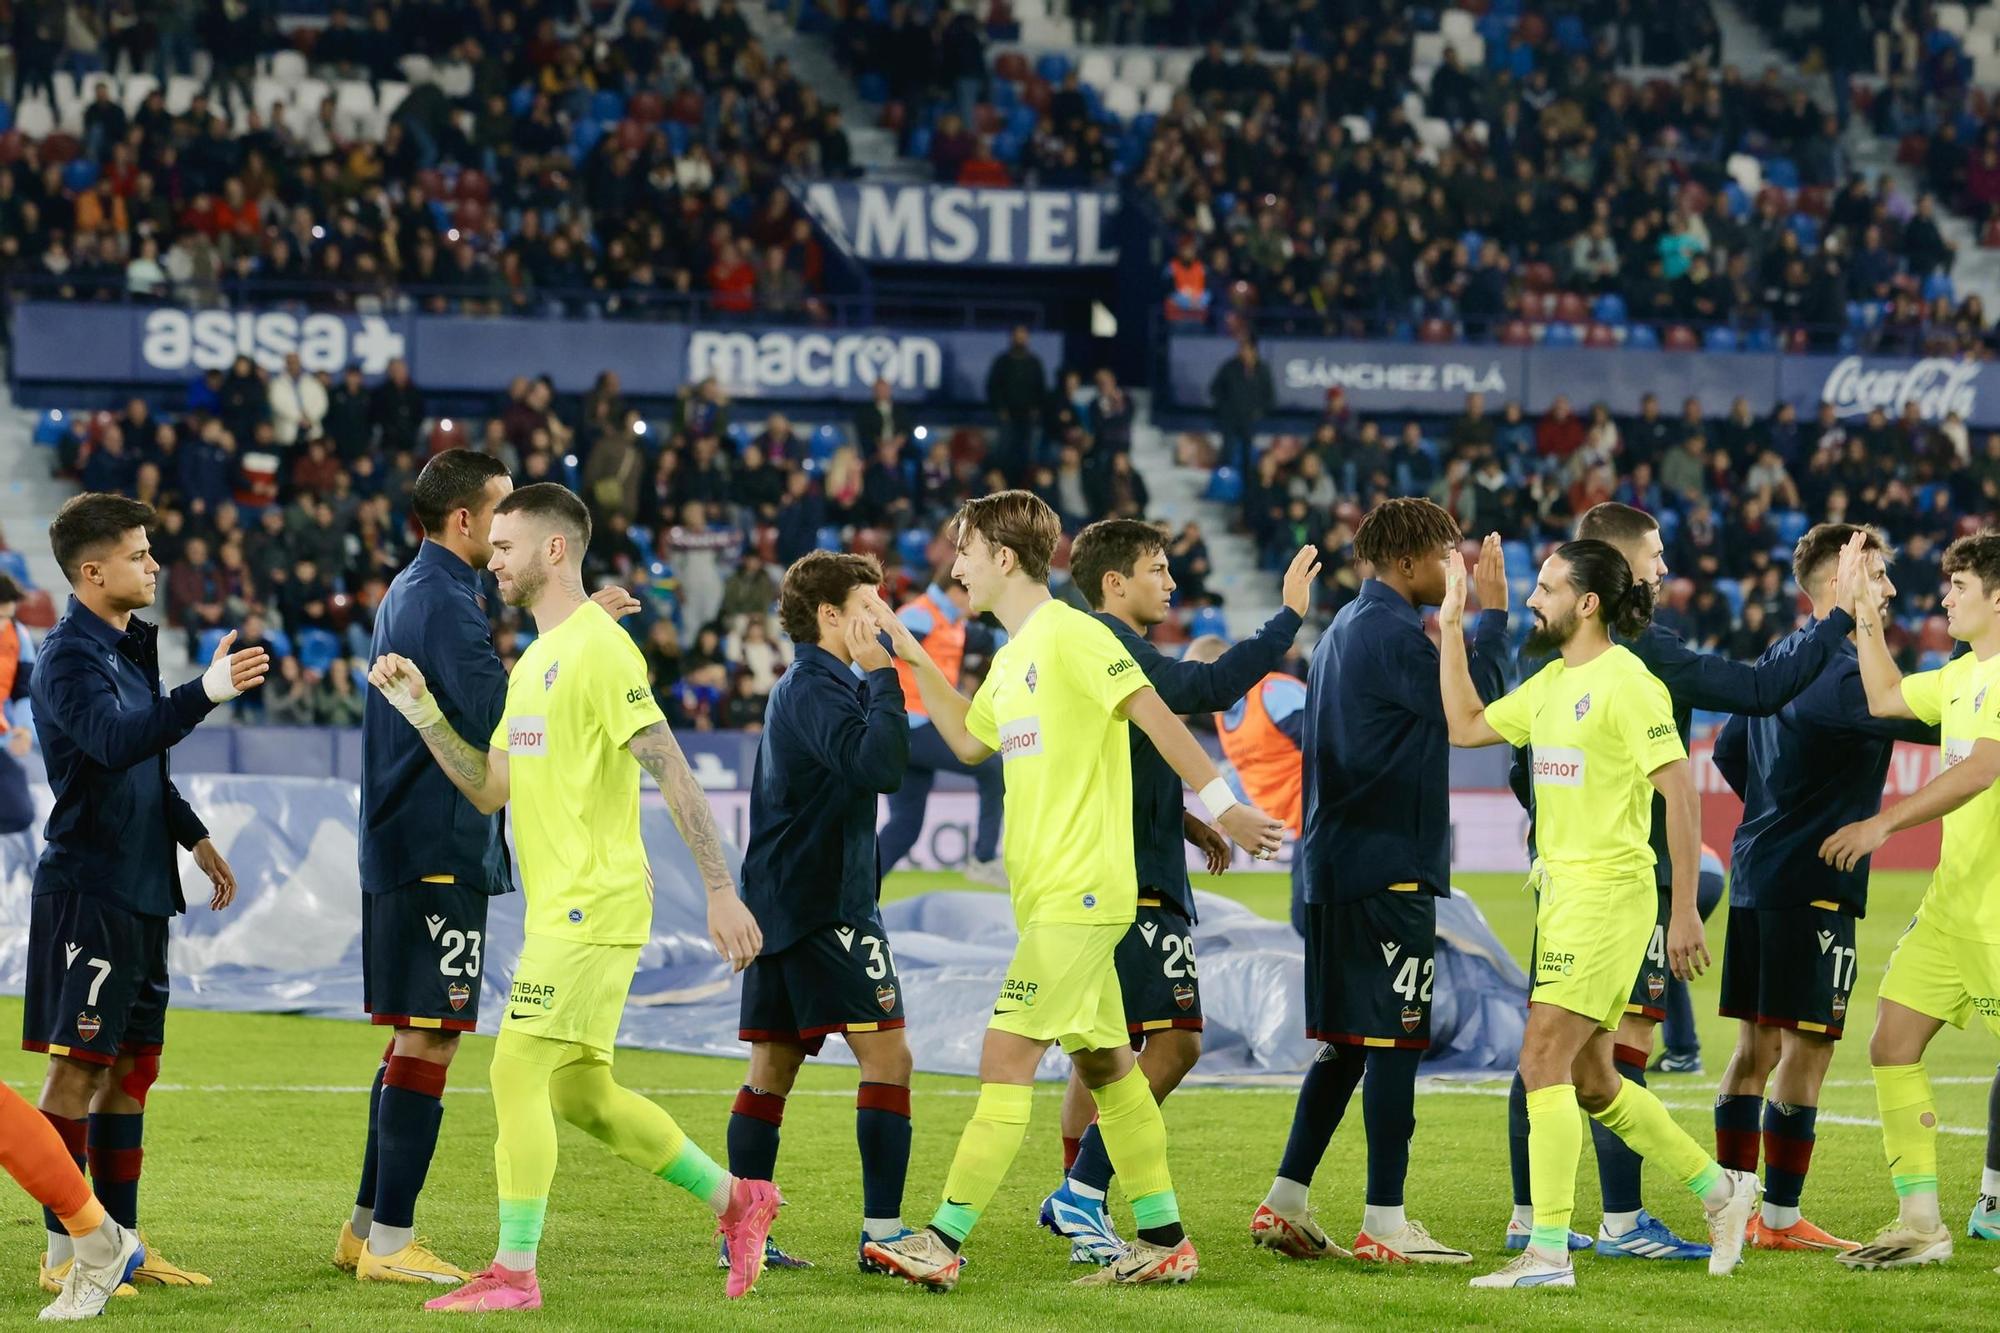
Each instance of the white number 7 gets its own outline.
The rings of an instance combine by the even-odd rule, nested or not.
[[[86,1003],[93,1007],[98,1005],[101,988],[111,972],[113,966],[106,960],[94,957],[86,960],[86,965],[96,971],[96,975],[90,986]]]

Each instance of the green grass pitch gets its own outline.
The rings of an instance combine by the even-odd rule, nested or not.
[[[967,1249],[972,1261],[956,1294],[938,1298],[853,1269],[860,1186],[852,1130],[851,1069],[808,1069],[789,1108],[778,1175],[790,1201],[776,1233],[789,1248],[821,1264],[814,1272],[771,1272],[741,1308],[725,1303],[707,1217],[687,1199],[567,1128],[542,1256],[543,1312],[493,1321],[578,1329],[745,1326],[826,1330],[1173,1326],[1177,1329],[1499,1326],[1656,1329],[1706,1327],[1924,1328],[1985,1326],[2000,1292],[2000,1246],[1961,1241],[1951,1264],[1909,1273],[1848,1274],[1824,1255],[1752,1253],[1732,1279],[1709,1279],[1703,1265],[1580,1259],[1576,1292],[1471,1293],[1465,1277],[1497,1265],[1508,1206],[1504,1084],[1456,1085],[1420,1093],[1407,1204],[1441,1238],[1476,1252],[1476,1267],[1386,1271],[1349,1263],[1293,1264],[1251,1247],[1245,1228],[1274,1170],[1290,1120],[1291,1089],[1183,1088],[1166,1107],[1177,1188],[1204,1265],[1198,1281],[1184,1289],[1072,1291],[1065,1247],[1033,1226],[1036,1202],[1058,1179],[1057,1088],[1041,1090],[1023,1156]],[[421,1325],[425,1288],[359,1285],[330,1266],[331,1243],[350,1205],[361,1150],[364,1089],[382,1049],[379,1032],[358,1023],[181,1012],[173,1015],[161,1082],[150,1107],[142,1222],[166,1254],[216,1278],[207,1291],[148,1291],[115,1303],[107,1318],[133,1328],[374,1330]],[[1854,1027],[1834,1060],[1805,1211],[1837,1234],[1864,1236],[1893,1213],[1865,1065],[1873,983],[1923,887],[1919,875],[1878,874],[1862,940]],[[495,1232],[487,1039],[469,1039],[454,1070],[441,1143],[417,1221],[442,1254],[474,1269],[489,1259]],[[1947,1221],[1960,1230],[1980,1178],[1987,1084],[2000,1048],[1984,1031],[1946,1032],[1931,1049],[1942,1119],[1941,1172]],[[740,1062],[626,1051],[617,1060],[622,1081],[655,1097],[719,1160]],[[971,1080],[919,1075],[906,1217],[927,1218],[970,1104]],[[27,1320],[45,1299],[34,1284],[40,1213],[9,1186],[0,1209],[0,1319]],[[1709,1075],[1655,1079],[1655,1086],[1696,1138],[1711,1143],[1709,1105],[1734,1027],[1713,1016],[1716,972],[1697,985]],[[1336,1138],[1314,1188],[1317,1212],[1337,1239],[1349,1239],[1359,1222],[1364,1156],[1358,1103]],[[1532,909],[1516,878],[1487,874],[1462,880],[1517,957],[1525,948]],[[1284,913],[1285,877],[1251,874],[1205,882],[1273,917]],[[1677,1184],[1649,1171],[1648,1204],[1685,1234],[1701,1233],[1699,1207]],[[1579,1171],[1578,1228],[1596,1226],[1595,1175],[1588,1145]],[[25,1091],[39,1085],[40,1058],[9,1052],[0,1074]],[[961,884],[955,876],[897,875],[891,895]],[[0,1001],[0,1029],[18,1029],[19,1001]],[[1709,941],[1720,959],[1720,916]]]

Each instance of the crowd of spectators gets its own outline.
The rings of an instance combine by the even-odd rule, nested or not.
[[[584,569],[593,586],[616,581],[636,591],[644,608],[631,624],[669,717],[693,728],[754,725],[791,652],[772,615],[783,568],[821,546],[866,551],[884,559],[893,595],[921,590],[952,557],[938,530],[965,499],[1013,484],[1031,486],[1061,513],[1068,534],[1099,515],[1144,516],[1148,489],[1130,461],[1133,402],[1109,372],[1048,374],[1022,328],[990,368],[989,394],[1003,431],[925,427],[884,381],[843,420],[804,425],[775,412],[749,413],[712,379],[688,386],[668,411],[648,414],[628,401],[614,372],[572,402],[544,379],[518,378],[481,416],[439,416],[399,360],[372,386],[355,366],[336,379],[305,372],[294,356],[273,374],[246,357],[196,380],[178,410],[162,414],[137,397],[117,412],[71,414],[54,444],[54,467],[88,489],[128,493],[155,506],[164,616],[198,660],[226,625],[278,649],[278,688],[236,706],[240,716],[269,721],[344,721],[381,596],[422,538],[410,521],[409,492],[424,461],[440,448],[467,447],[499,457],[520,484],[556,479],[579,491],[594,515]],[[1176,555],[1187,607],[1206,606],[1206,548],[1184,531]],[[491,595],[497,643],[510,666],[525,627]]]
[[[1510,575],[1521,590],[1544,550],[1570,536],[1581,513],[1605,499],[1634,505],[1660,518],[1670,576],[1658,617],[1697,647],[1751,660],[1794,626],[1801,605],[1788,571],[1790,549],[1811,521],[1868,523],[1879,527],[1895,547],[1892,645],[1908,664],[1950,649],[1940,606],[1942,550],[1956,537],[2000,522],[2000,431],[1976,440],[1958,415],[1927,423],[1912,401],[1898,417],[1879,409],[1848,419],[1826,403],[1803,416],[1789,401],[1766,409],[1739,397],[1723,411],[1692,396],[1675,405],[1648,395],[1630,417],[1559,396],[1539,418],[1473,393],[1461,413],[1445,419],[1363,416],[1346,411],[1337,396],[1308,436],[1280,435],[1258,457],[1244,494],[1245,518],[1267,568],[1278,569],[1305,540],[1320,544],[1324,566],[1320,611],[1329,616],[1355,594],[1361,577],[1351,549],[1354,530],[1366,508],[1391,495],[1427,495],[1451,511],[1469,540],[1498,532],[1509,545]]]
[[[204,0],[142,10],[193,11],[214,69],[206,86],[178,113],[156,87],[129,113],[110,85],[87,74],[82,136],[0,134],[0,278],[81,299],[294,301],[309,307],[368,311],[390,306],[522,314],[594,304],[623,317],[702,310],[709,316],[813,317],[824,257],[804,214],[779,181],[784,172],[843,174],[851,163],[840,115],[753,36],[735,0],[704,6],[619,5],[619,26],[598,29],[576,22],[578,9],[528,0],[418,1],[334,10],[330,25],[275,28],[262,8],[233,0]],[[15,8],[16,99],[51,99],[50,83],[111,60],[139,64],[119,46],[57,65],[44,39],[93,4],[44,1]],[[281,45],[300,69],[402,90],[387,118],[356,113],[329,90],[319,103],[251,103],[254,62]],[[408,84],[400,59],[456,74]]]

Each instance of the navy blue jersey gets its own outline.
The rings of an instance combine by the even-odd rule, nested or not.
[[[360,884],[365,893],[385,893],[427,878],[439,878],[490,895],[510,892],[514,885],[503,831],[504,813],[480,814],[432,758],[420,733],[400,717],[379,690],[366,691],[362,729],[359,856]],[[481,573],[438,542],[425,540],[410,564],[395,577],[378,608],[370,648],[370,660],[392,652],[415,662],[448,723],[475,751],[485,752],[502,714],[508,684],[481,602]]]
[[[1843,826],[1873,817],[1880,809],[1885,780],[1896,740],[1937,744],[1938,728],[1908,719],[1877,718],[1870,714],[1854,646],[1843,642],[1827,668],[1798,697],[1774,715],[1753,719],[1733,716],[1716,740],[1713,761],[1746,806],[1733,843],[1730,893],[1732,906],[1765,909],[1802,908],[1818,902],[1833,902],[1857,916],[1865,914],[1869,859],[1844,872],[1822,861],[1818,852],[1826,838]],[[1766,649],[1759,664],[1798,652],[1812,629],[1804,627]]]
[[[900,788],[909,757],[909,726],[901,683],[893,667],[871,672],[863,679],[817,644],[799,644],[795,661],[771,691],[752,779],[749,832],[742,866],[743,896],[763,934],[765,954],[776,954],[824,925],[868,923],[877,911],[880,883],[876,836],[878,796]]]
[[[1677,728],[1685,747],[1690,737],[1693,712],[1698,709],[1760,717],[1774,715],[1809,687],[1844,644],[1855,626],[1850,614],[1837,609],[1794,635],[1798,641],[1792,651],[1775,659],[1768,651],[1757,663],[1744,663],[1713,654],[1702,654],[1687,646],[1677,633],[1653,623],[1629,642],[1619,638],[1669,690]],[[1654,793],[1649,841],[1655,854],[1656,883],[1663,888],[1671,885],[1672,869],[1667,839],[1664,796]],[[1528,749],[1516,749],[1509,783],[1530,814],[1528,849],[1532,859],[1535,850],[1532,790],[1526,778]],[[1526,679],[1550,659],[1522,657],[1521,678]]]
[[[1420,611],[1387,584],[1370,579],[1320,638],[1311,657],[1304,731],[1304,832],[1299,851],[1305,858],[1305,899],[1312,904],[1357,901],[1399,884],[1416,883],[1433,894],[1448,894],[1450,883],[1449,746],[1441,693],[1438,649],[1424,632]],[[1506,614],[1493,609],[1479,614],[1469,663],[1480,698],[1490,702],[1505,692]]]
[[[1111,629],[1171,711],[1182,716],[1223,711],[1242,699],[1256,683],[1278,668],[1303,622],[1290,608],[1281,608],[1254,636],[1232,647],[1211,664],[1166,657],[1135,629],[1110,613],[1096,612],[1096,619]],[[1183,844],[1184,783],[1140,728],[1129,727],[1135,862],[1141,896],[1159,896],[1192,921],[1196,917]]]

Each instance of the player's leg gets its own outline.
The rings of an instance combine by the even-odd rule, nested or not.
[[[904,1029],[893,1028],[864,1033],[850,1031],[845,1037],[859,1064],[860,1079],[856,1102],[856,1137],[862,1169],[862,1240],[889,1241],[910,1234],[901,1217],[912,1135],[910,1092],[913,1064]]]
[[[1760,1159],[1761,1133],[1766,1094],[1771,1074],[1780,1061],[1782,1029],[1739,1019],[1737,1040],[1719,1083],[1713,1112],[1716,1159],[1727,1169],[1755,1172]]]
[[[477,1027],[488,896],[456,884],[421,882],[380,894],[364,895],[364,1001],[375,1022],[395,1028],[391,1048],[382,1070],[371,1131],[375,1152],[375,1188],[363,1252],[357,1259],[357,1278],[371,1281],[460,1282],[470,1275],[415,1241],[414,1212],[434,1156],[444,1113],[443,1094],[461,1033]]]
[[[1893,951],[1879,988],[1876,1022],[1868,1047],[1886,1158],[1898,1200],[1898,1218],[1866,1245],[1838,1257],[1842,1263],[1861,1270],[1921,1265],[1951,1257],[1951,1234],[1941,1223],[1937,1183],[1937,1111],[1924,1055],[1929,1042],[1946,1023],[1962,1027],[1972,1012],[1972,1000],[1950,938],[1920,911]]]
[[[1596,1019],[1539,999],[1531,1001],[1518,1065],[1529,1118],[1529,1150],[1534,1222],[1529,1242],[1520,1256],[1498,1271],[1472,1280],[1473,1287],[1502,1288],[1575,1285],[1569,1258],[1570,1219],[1574,1209],[1576,1167],[1583,1137],[1573,1070],[1579,1054],[1599,1029]]]
[[[2000,1240],[2000,1069],[1997,1070],[1989,1089],[1987,1130],[1984,1167],[1980,1192],[1968,1222],[1967,1233],[1972,1240]]]
[[[1819,1096],[1836,1047],[1835,1039],[1827,1034],[1788,1030],[1782,1033],[1782,1055],[1772,1077],[1770,1098],[1765,1108],[1763,1138],[1766,1167],[1766,1189],[1754,1243],[1763,1248],[1845,1250],[1857,1248],[1856,1243],[1835,1237],[1801,1217],[1800,1202],[1814,1147]]]
[[[355,1272],[372,1226],[379,1176],[379,1142],[378,1129],[381,1095],[390,1059],[395,1053],[394,1035],[392,1031],[373,1077],[369,1097],[362,1169],[350,1218],[343,1226],[337,1238],[333,1258],[336,1268],[346,1272]],[[364,914],[364,938],[367,931],[366,918]]]
[[[806,1047],[793,1041],[753,1041],[745,1082],[736,1095],[728,1124],[726,1143],[730,1173],[746,1179],[773,1180],[779,1148],[784,1108],[798,1073],[809,1053]]]
[[[1070,1076],[1065,1085],[1060,1121],[1060,1130],[1063,1148],[1063,1169],[1066,1176],[1074,1165],[1080,1150],[1083,1136],[1095,1119],[1095,1103],[1072,1064]],[[1996,1076],[1996,1086],[2000,1086],[2000,1076]]]
[[[74,1247],[74,1258],[62,1282],[60,1296],[45,1318],[76,1319],[99,1313],[114,1291],[133,1292],[125,1282],[142,1257],[137,1234],[113,1222],[91,1191],[64,1142],[44,1116],[10,1088],[0,1084],[0,1167],[62,1224]]]

